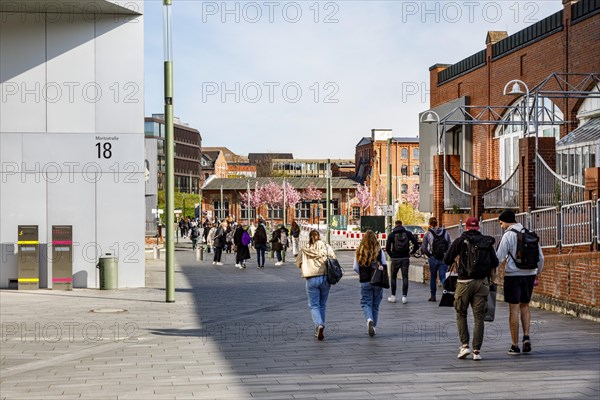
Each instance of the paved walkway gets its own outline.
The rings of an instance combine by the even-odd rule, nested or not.
[[[383,302],[377,336],[369,338],[359,304],[359,282],[350,269],[352,253],[340,251],[339,256],[348,273],[330,293],[325,341],[315,341],[304,286],[297,269],[290,263],[278,268],[269,263],[260,271],[252,261],[244,271],[233,268],[234,255],[227,255],[227,265],[216,267],[207,261],[199,263],[186,245],[176,251],[176,303],[165,303],[163,262],[147,261],[147,288],[110,291],[79,289],[69,292],[42,290],[34,292],[0,291],[1,350],[0,355],[0,399],[417,399],[514,398],[597,399],[600,395],[600,324],[545,311],[533,310],[532,355],[508,356],[508,308],[500,302],[495,323],[487,323],[482,362],[455,359],[459,346],[452,309],[428,302],[428,285],[410,282],[409,304]]]

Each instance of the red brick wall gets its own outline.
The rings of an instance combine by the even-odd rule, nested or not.
[[[431,85],[430,106],[432,108],[463,96],[469,96],[471,105],[509,106],[518,99],[501,93],[507,82],[514,79],[521,79],[531,89],[551,74],[572,72],[587,73],[600,70],[600,13],[570,26],[570,5],[565,5],[563,30],[495,60],[491,60],[491,51],[488,52],[486,65],[438,86],[438,72],[444,69],[444,65],[430,69],[430,81]],[[474,125],[473,130],[473,172],[482,178],[498,179],[500,171],[499,148],[498,140],[493,139],[494,126]],[[582,100],[572,99],[551,99],[564,113],[565,119],[576,120],[575,115]],[[561,130],[561,137],[574,129],[575,125],[565,125]],[[545,89],[557,89],[557,84],[548,84]],[[470,54],[457,54],[458,60]]]
[[[576,253],[557,255],[546,255],[543,269],[538,286],[534,290],[533,303],[541,308],[552,310],[589,319],[600,320],[600,252],[588,252],[586,253]],[[429,283],[429,269],[424,267],[423,272],[424,282]],[[503,272],[500,272],[498,281],[502,282]]]

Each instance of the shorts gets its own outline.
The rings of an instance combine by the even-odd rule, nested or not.
[[[527,304],[530,302],[533,290],[536,275],[529,275],[525,276],[504,276],[504,302],[511,304]]]

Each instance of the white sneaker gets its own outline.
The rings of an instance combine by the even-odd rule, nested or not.
[[[402,303],[405,304],[407,303],[407,296],[402,296]]]
[[[462,359],[466,358],[470,353],[471,355],[471,351],[469,347],[461,347],[457,356],[458,359]]]
[[[388,297],[388,302],[392,303],[396,303],[396,297],[394,295],[390,295],[392,296]]]
[[[480,355],[479,351],[474,351],[472,355],[472,359],[476,361],[478,361],[482,359],[481,355]]]
[[[281,262],[277,262],[273,265],[278,266],[282,265],[282,263]]]
[[[216,261],[213,261],[212,264],[215,265],[217,264]]]
[[[238,262],[237,264],[236,262],[235,267],[240,268],[241,268],[241,266]]]
[[[217,262],[216,265],[223,265],[223,263],[219,262]]]
[[[374,322],[372,319],[368,319],[367,321],[368,331],[369,336],[373,337],[375,335],[375,331]]]

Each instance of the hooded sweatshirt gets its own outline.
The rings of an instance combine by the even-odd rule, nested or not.
[[[544,257],[540,246],[539,251],[539,260],[537,265],[538,269],[521,269],[516,266],[513,259],[516,253],[517,247],[517,232],[521,231],[523,227],[519,222],[511,225],[505,232],[501,240],[496,253],[501,263],[505,258],[507,261],[505,267],[505,275],[516,276],[521,276],[536,275],[542,272],[544,261]],[[510,253],[513,257],[509,256]]]
[[[331,248],[319,239],[318,241],[301,249],[298,258],[301,258],[301,265],[300,265],[302,277],[307,278],[318,276],[326,275],[326,261],[328,257],[335,258],[335,254]]]

